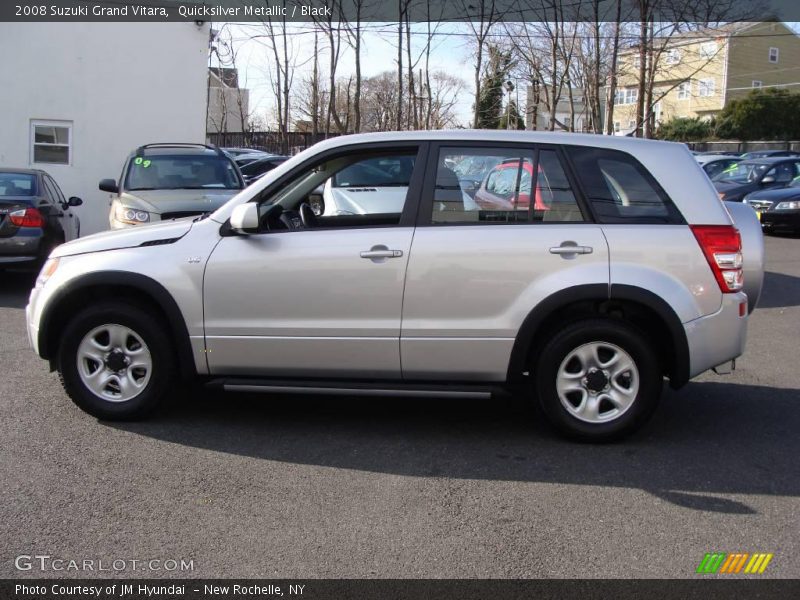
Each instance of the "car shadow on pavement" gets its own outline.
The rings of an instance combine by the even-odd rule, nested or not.
[[[27,303],[29,293],[35,282],[37,276],[37,272],[33,270],[0,270],[0,308],[24,308]]]
[[[800,306],[800,277],[767,271],[764,275],[764,282],[762,294],[758,301],[757,308],[779,308],[796,306]]]
[[[719,383],[696,382],[677,393],[667,390],[655,418],[642,431],[621,443],[600,445],[573,443],[556,437],[543,420],[516,400],[502,397],[491,402],[327,397],[201,393],[163,412],[150,422],[105,424],[112,427],[171,443],[267,460],[418,477],[457,478],[640,488],[668,502],[690,509],[717,513],[748,514],[756,512],[745,503],[719,495],[744,494],[800,496],[800,473],[797,458],[800,453],[800,390]]]

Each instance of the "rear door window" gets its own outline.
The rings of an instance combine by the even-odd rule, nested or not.
[[[546,221],[582,222],[584,218],[556,151],[551,149],[508,147],[444,147],[439,150],[433,187],[431,224],[476,223],[486,224],[531,223]]]
[[[566,151],[574,163],[576,172],[586,195],[600,223],[682,223],[683,219],[677,209],[649,172],[632,156],[624,152],[597,148],[567,146]]]

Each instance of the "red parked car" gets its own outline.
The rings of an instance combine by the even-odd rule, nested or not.
[[[530,203],[531,182],[533,171],[532,162],[528,159],[522,159],[522,172],[519,173],[520,159],[510,159],[502,162],[495,167],[487,174],[475,196],[475,201],[482,210],[515,210],[528,211]],[[549,211],[549,188],[544,171],[539,164],[537,183],[534,204],[534,211]],[[519,176],[519,195],[515,194]]]

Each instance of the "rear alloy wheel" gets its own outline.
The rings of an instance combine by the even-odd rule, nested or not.
[[[158,406],[171,392],[176,374],[172,347],[160,324],[139,306],[123,302],[105,302],[79,313],[68,325],[63,333],[58,359],[58,368],[64,388],[73,401],[85,411],[100,419],[113,420],[130,420],[144,417]]]
[[[661,390],[662,378],[656,355],[641,333],[629,323],[610,319],[588,319],[570,325],[554,336],[542,349],[537,366],[534,370],[539,398],[543,410],[560,432],[570,437],[587,441],[610,441],[628,435],[643,425],[651,416],[657,405]]]

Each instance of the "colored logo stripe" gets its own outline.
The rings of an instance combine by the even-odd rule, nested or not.
[[[744,565],[749,555],[748,553],[733,553],[728,555],[727,559],[721,568],[720,573],[738,573]]]
[[[744,571],[746,573],[763,573],[774,555],[772,554],[761,553],[759,554],[754,554]]]
[[[706,553],[703,559],[695,572],[699,573],[716,573],[719,568],[726,557],[726,553]]]
[[[745,553],[731,553],[715,552],[705,554],[703,559],[696,569],[696,573],[709,574],[720,573],[737,574],[741,572],[749,574],[762,574],[774,556],[772,553],[757,553],[753,554]]]

